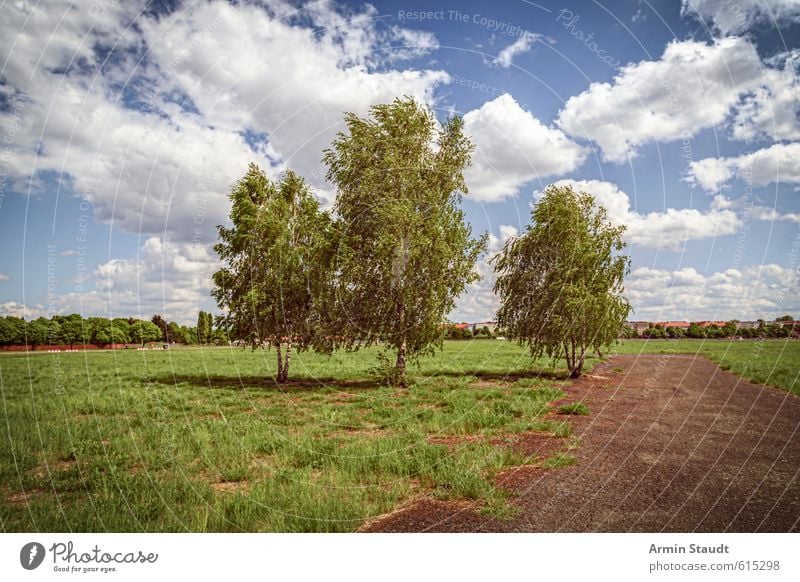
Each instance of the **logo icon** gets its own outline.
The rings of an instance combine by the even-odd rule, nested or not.
[[[20,552],[20,562],[23,568],[27,570],[33,570],[40,566],[45,557],[45,549],[43,545],[37,542],[30,542],[23,546]]]

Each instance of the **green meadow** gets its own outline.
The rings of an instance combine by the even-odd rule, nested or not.
[[[532,361],[524,349],[506,340],[447,341],[443,351],[412,368],[409,389],[384,387],[372,379],[379,349],[322,356],[311,353],[298,354],[292,361],[291,384],[278,387],[273,381],[275,352],[225,348],[70,353],[0,354],[0,425],[0,528],[4,531],[355,531],[366,520],[420,496],[473,501],[481,512],[502,518],[514,512],[494,478],[501,470],[527,464],[555,470],[575,461],[570,451],[580,445],[570,432],[570,419],[584,410],[553,415],[550,403],[560,397],[567,372],[544,361]],[[659,342],[629,341],[613,348],[620,353],[672,351],[703,354],[737,373],[796,392],[800,342]],[[521,451],[514,439],[530,433],[558,439],[554,452],[543,454]]]

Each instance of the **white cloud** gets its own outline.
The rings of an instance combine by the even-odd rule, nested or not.
[[[270,2],[267,7],[217,1],[188,4],[158,19],[140,13],[133,3],[84,1],[33,6],[22,2],[8,6],[0,23],[0,50],[9,57],[1,90],[12,107],[0,115],[0,126],[14,129],[13,151],[6,159],[9,178],[19,190],[28,178],[37,183],[45,171],[62,178],[91,203],[96,216],[130,231],[148,234],[167,233],[172,240],[196,239],[213,240],[215,225],[225,221],[228,189],[245,171],[250,160],[274,173],[290,165],[318,188],[324,187],[321,153],[341,126],[345,110],[364,114],[370,105],[407,94],[430,103],[434,86],[449,79],[444,72],[376,68],[387,54],[382,46],[410,45],[407,56],[420,55],[436,46],[436,39],[425,33],[404,32],[398,28],[379,34],[375,26],[375,9],[368,6],[358,13],[326,2],[310,4],[298,12],[285,2]]]
[[[704,189],[710,191],[717,191],[727,182],[733,178],[733,172],[723,158],[707,158],[702,160],[690,162],[688,174],[686,181],[694,185],[699,185]]]
[[[429,34],[416,32],[402,33],[396,26],[388,39],[378,34],[374,26],[374,8],[360,14],[342,15],[329,3],[309,4],[307,9],[316,27],[303,26],[272,18],[261,8],[248,5],[233,6],[222,2],[192,4],[189,13],[145,23],[144,36],[156,62],[172,64],[170,79],[179,90],[187,94],[207,122],[218,128],[236,132],[248,128],[266,135],[282,164],[296,170],[315,186],[323,187],[325,171],[321,164],[322,151],[329,146],[336,132],[342,130],[345,111],[364,115],[372,104],[388,102],[403,95],[410,95],[425,103],[432,103],[433,88],[450,79],[444,71],[375,69],[373,65],[385,58],[397,58],[397,51],[383,49],[396,46],[398,37],[416,51],[429,50],[438,44]]]
[[[185,324],[192,324],[196,320],[198,309],[210,309],[209,294],[212,283],[211,275],[221,266],[208,245],[177,242],[165,242],[159,237],[150,237],[142,244],[136,257],[113,259],[99,266],[82,281],[77,281],[85,287],[85,292],[72,292],[57,296],[55,310],[60,313],[81,313],[85,316],[130,316],[146,319],[157,313],[169,320],[175,320]]]
[[[391,46],[387,51],[387,58],[394,60],[398,60],[419,57],[434,51],[440,47],[439,42],[435,35],[427,31],[414,30],[401,28],[395,26],[390,29],[392,37],[398,41],[396,45]]]
[[[28,320],[35,319],[39,317],[48,315],[40,305],[34,306],[30,306],[14,301],[7,301],[5,302],[0,302],[0,316],[9,316],[21,318]]]
[[[731,199],[719,194],[714,197],[711,207],[717,209],[733,209],[753,220],[772,222],[784,221],[787,222],[792,222],[800,224],[800,213],[784,213],[777,210],[777,208],[755,204],[743,197],[736,199]]]
[[[797,21],[800,17],[800,0],[737,0],[733,3],[729,0],[683,0],[681,11],[682,15],[694,14],[724,35],[744,32],[758,22],[776,25],[780,25],[783,21]]]
[[[587,153],[586,149],[571,141],[562,131],[546,126],[518,104],[510,94],[504,94],[464,115],[465,132],[472,138],[476,146],[472,160],[473,164],[465,173],[471,196],[477,200],[486,201],[496,201],[516,195],[523,185],[533,180],[541,180],[548,176],[567,173],[577,168],[584,160]]]
[[[211,276],[220,266],[209,245],[180,242],[165,242],[161,237],[150,237],[144,241],[135,257],[113,259],[96,267],[93,271],[75,279],[73,283],[82,290],[47,296],[47,308],[40,302],[33,305],[11,301],[0,303],[0,315],[13,315],[29,319],[41,316],[49,317],[55,314],[79,313],[86,317],[132,317],[148,319],[157,313],[172,321],[194,325],[199,308],[218,312],[210,298]]]
[[[498,66],[502,68],[509,68],[516,56],[523,54],[529,51],[533,45],[541,36],[526,31],[510,45],[503,49],[498,55],[494,62]]]
[[[687,241],[705,239],[734,234],[742,223],[734,210],[713,206],[704,212],[698,209],[677,209],[669,208],[662,212],[639,213],[631,209],[629,196],[615,184],[609,182],[596,180],[562,180],[555,183],[556,186],[571,185],[574,189],[592,194],[598,203],[607,209],[609,220],[614,224],[628,226],[624,237],[629,243],[645,247],[679,251]],[[541,191],[534,195],[541,196]]]
[[[709,191],[716,191],[735,177],[753,187],[764,186],[771,183],[790,184],[800,183],[800,143],[778,144],[736,157],[709,158],[690,163],[686,180],[692,184],[696,184]]]
[[[11,280],[11,277],[8,275],[4,273],[0,272],[0,282],[6,282]]]
[[[705,275],[690,267],[672,271],[643,267],[634,269],[626,280],[625,294],[637,310],[631,317],[640,320],[727,320],[731,319],[750,320],[761,318],[770,319],[784,314],[800,311],[800,274],[797,270],[774,264],[753,265],[738,269],[730,269]]]
[[[762,69],[762,83],[749,94],[745,96],[739,105],[732,123],[732,136],[736,139],[749,141],[764,138],[774,141],[796,140],[800,138],[800,84],[797,79],[800,74],[800,49],[779,54],[767,61],[768,66]]]
[[[605,161],[621,163],[636,154],[636,148],[652,140],[671,141],[690,138],[702,130],[720,125],[725,121],[742,96],[747,95],[763,85],[762,64],[752,43],[743,38],[726,38],[710,44],[688,40],[670,43],[659,60],[634,63],[623,67],[612,83],[593,83],[586,91],[569,99],[557,118],[557,125],[572,136],[591,140],[601,146]],[[748,124],[743,120],[738,124],[744,127]]]

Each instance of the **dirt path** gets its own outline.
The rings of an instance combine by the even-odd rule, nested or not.
[[[583,401],[592,413],[584,417],[571,417],[574,432],[582,441],[574,453],[578,460],[575,466],[551,470],[522,468],[500,476],[497,483],[510,491],[521,511],[515,519],[504,521],[487,519],[463,505],[425,500],[372,522],[362,531],[496,531],[551,532],[570,531],[721,532],[800,531],[800,399],[780,390],[753,384],[719,369],[717,365],[701,357],[668,355],[616,356],[567,388],[568,401]]]

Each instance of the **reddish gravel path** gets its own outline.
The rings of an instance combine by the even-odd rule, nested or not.
[[[545,532],[573,531],[718,532],[800,531],[800,399],[780,390],[753,384],[719,369],[717,365],[701,357],[668,355],[616,356],[567,388],[568,401],[583,401],[592,413],[584,417],[570,417],[574,434],[581,438],[580,447],[573,452],[579,462],[571,467],[549,470],[524,468],[499,476],[498,483],[509,490],[520,510],[516,518],[504,521],[487,519],[462,504],[425,500],[368,523],[361,531],[500,531]]]

